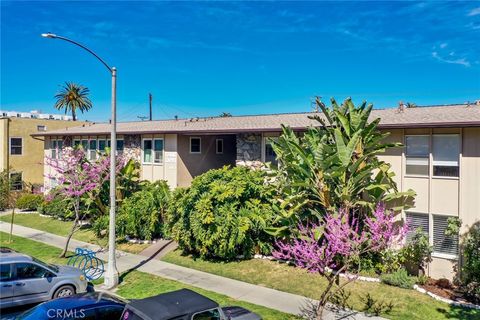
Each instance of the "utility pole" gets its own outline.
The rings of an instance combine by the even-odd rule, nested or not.
[[[149,120],[152,121],[152,95],[153,94],[149,93]]]

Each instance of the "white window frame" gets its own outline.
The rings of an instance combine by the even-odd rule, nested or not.
[[[223,154],[224,152],[224,139],[216,139],[215,142],[216,154]],[[223,150],[219,151],[218,149],[219,143],[221,143],[221,149]]]
[[[141,158],[142,164],[153,164],[154,154],[154,150],[153,139],[155,138],[142,138],[141,143]],[[144,154],[145,156],[144,142],[146,141],[151,141],[151,150],[152,152],[151,157],[152,161],[150,162],[146,162],[145,159]]]
[[[460,175],[460,162],[462,143],[462,138],[461,134],[457,133],[447,133],[439,134],[433,133],[431,136],[431,153],[432,157],[431,170],[432,178],[445,179],[459,179]],[[436,136],[456,136],[458,139],[458,152],[457,165],[455,166],[443,163],[441,162],[443,161],[435,161],[434,158],[434,137]],[[445,166],[458,167],[458,175],[456,176],[440,176],[434,175],[435,171],[434,168],[436,164],[435,165],[436,162],[438,166]]]
[[[153,138],[152,141],[152,152],[153,158],[152,156],[153,162],[153,164],[159,165],[163,165],[164,161],[164,154],[165,146],[165,142],[163,138]],[[162,141],[162,148],[161,152],[162,156],[161,157],[161,161],[157,162],[156,163],[156,158],[155,153],[157,152],[155,149],[155,141]]]
[[[51,138],[50,141],[50,154],[52,159],[60,159],[62,156],[63,143],[63,139],[53,138]],[[59,140],[61,142],[62,146],[59,150],[58,145]],[[54,142],[56,142],[56,146],[54,149],[53,146]],[[55,154],[54,156],[54,152],[55,150]]]
[[[10,137],[9,142],[9,155],[14,156],[22,156],[23,154],[24,144],[23,137]],[[12,154],[12,139],[20,139],[21,141],[21,153],[19,154]],[[18,147],[17,145],[16,147]]]
[[[95,137],[95,139],[88,139],[88,149],[86,150],[87,154],[87,159],[91,161],[92,160],[97,160],[98,158],[98,141]],[[91,147],[91,142],[92,142],[95,141],[95,147],[93,150]],[[93,158],[92,156],[92,151],[94,151],[93,155],[95,156]]]
[[[45,125],[37,125],[37,131],[38,131],[42,132],[47,131],[47,126]],[[42,129],[39,128],[44,128]]]
[[[202,152],[202,141],[201,137],[190,137],[189,140],[189,153],[192,154],[201,154]],[[199,151],[197,152],[192,152],[192,139],[199,139]]]
[[[430,177],[430,169],[432,165],[431,161],[432,147],[432,136],[429,134],[406,134],[404,137],[404,153],[405,157],[404,172],[405,172],[404,176],[407,177],[411,177],[426,178]],[[407,137],[427,137],[429,142],[429,148],[428,153],[426,157],[412,156],[410,156],[412,158],[418,158],[423,159],[425,158],[427,160],[427,164],[428,172],[426,175],[418,174],[410,174],[406,172],[407,168],[407,164],[409,156],[408,156],[407,151]]]
[[[21,184],[20,189],[12,189],[12,185],[10,183],[10,190],[13,191],[19,191],[23,190],[23,172],[21,171],[12,171],[14,172],[9,172],[9,179],[11,182],[11,176],[14,174],[20,174],[20,182]]]

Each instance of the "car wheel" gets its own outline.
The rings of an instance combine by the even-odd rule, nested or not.
[[[58,298],[67,297],[72,295],[75,294],[75,289],[73,286],[69,285],[63,285],[56,290],[53,296],[54,299]]]

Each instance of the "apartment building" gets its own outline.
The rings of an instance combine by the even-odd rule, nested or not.
[[[12,187],[18,190],[24,188],[31,188],[36,185],[42,186],[44,181],[44,170],[43,159],[44,142],[42,137],[33,137],[32,134],[39,133],[43,133],[49,130],[56,130],[79,125],[84,122],[72,122],[70,116],[61,115],[45,114],[36,111],[28,112],[0,111],[0,171],[8,169],[12,182]]]
[[[461,234],[465,233],[475,223],[480,222],[480,104],[459,104],[401,109],[374,110],[371,115],[372,119],[380,118],[380,129],[390,132],[389,140],[403,143],[404,147],[388,150],[381,158],[392,165],[396,182],[400,190],[413,189],[417,194],[414,205],[411,209],[401,213],[401,218],[409,220],[412,228],[421,227],[428,236],[434,248],[433,260],[428,267],[429,276],[453,278],[455,264],[459,261],[459,236],[445,236],[448,217],[459,217],[462,222]],[[141,179],[153,181],[161,179],[166,180],[171,187],[188,186],[194,177],[210,169],[228,165],[242,165],[260,168],[264,163],[277,161],[269,141],[280,134],[282,124],[289,126],[299,133],[319,123],[309,118],[315,113],[292,113],[284,114],[204,118],[118,123],[118,150],[126,156],[137,160],[141,165]],[[33,134],[45,138],[44,151],[48,155],[57,153],[62,146],[82,144],[92,158],[108,145],[109,123],[90,123],[79,126]],[[44,172],[51,173],[47,165]],[[47,187],[51,181],[44,180]],[[314,115],[322,116],[321,112]]]

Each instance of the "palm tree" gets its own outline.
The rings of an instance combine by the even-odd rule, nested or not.
[[[55,95],[56,101],[54,107],[59,110],[65,109],[65,113],[71,111],[73,119],[73,121],[76,121],[76,111],[79,110],[82,112],[87,111],[92,108],[92,103],[88,97],[89,91],[87,87],[70,82],[66,82],[60,91]]]

